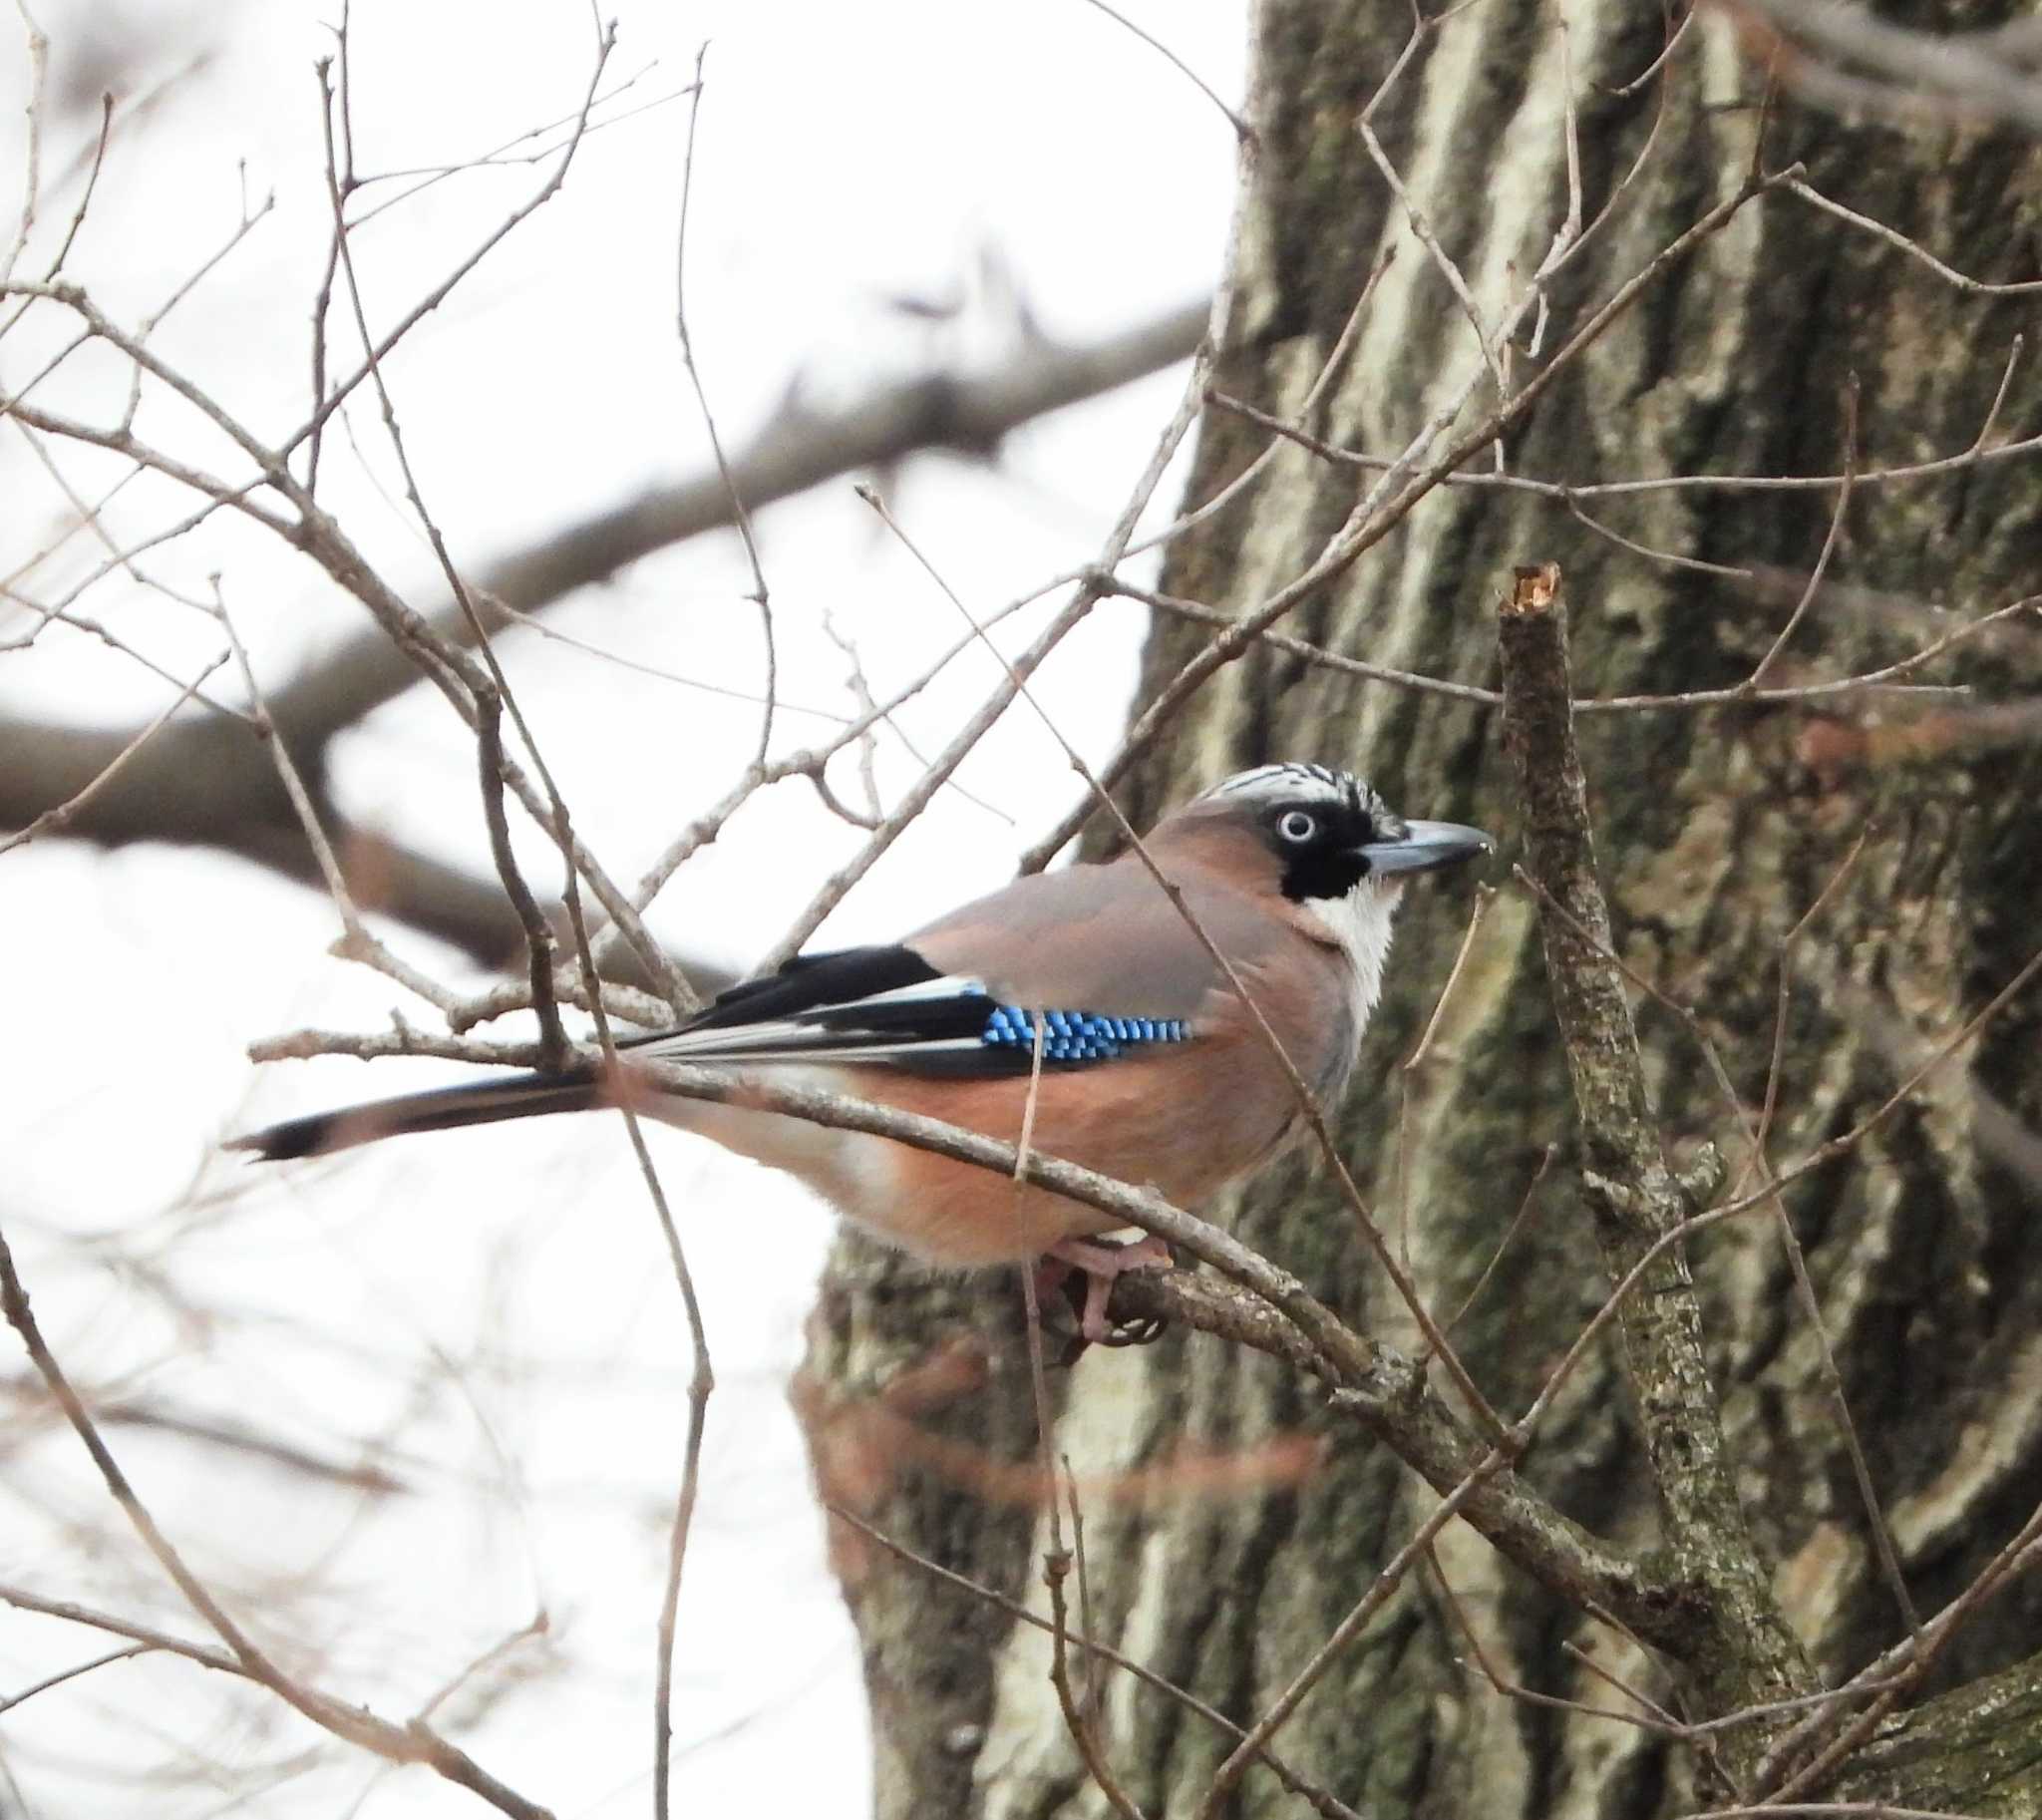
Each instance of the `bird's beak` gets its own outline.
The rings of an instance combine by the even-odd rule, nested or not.
[[[1406,823],[1403,839],[1366,844],[1358,850],[1373,876],[1410,874],[1443,868],[1495,850],[1493,838],[1476,829],[1458,824],[1414,820]]]

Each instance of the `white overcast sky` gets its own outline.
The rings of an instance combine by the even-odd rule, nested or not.
[[[231,861],[168,848],[103,854],[49,839],[0,857],[9,1058],[0,1062],[0,1215],[61,1354],[98,1393],[248,1425],[336,1460],[382,1462],[411,1489],[370,1499],[191,1441],[115,1428],[117,1449],[167,1528],[256,1632],[339,1693],[401,1720],[479,1653],[545,1612],[550,1642],[521,1646],[534,1674],[439,1715],[493,1772],[567,1817],[648,1810],[652,1633],[684,1411],[686,1339],[650,1212],[611,1120],[458,1133],[260,1178],[213,1145],[243,1123],[445,1075],[435,1064],[247,1064],[249,1040],[306,1022],[364,1028],[431,1015],[386,980],[324,957],[337,922],[323,900]],[[1231,129],[1181,72],[1085,0],[623,3],[610,77],[649,101],[682,86],[710,41],[689,236],[689,322],[721,429],[740,445],[790,394],[836,405],[882,376],[1012,352],[996,306],[930,328],[888,302],[971,295],[988,256],[1008,270],[1045,334],[1087,341],[1203,294],[1215,279],[1233,187]],[[309,311],[327,231],[314,77],[339,1],[29,0],[53,47],[41,249],[68,219],[106,66],[130,102],[69,271],[117,318],[146,316],[230,232],[246,196],[278,205],[160,330],[156,346],[268,433],[304,412]],[[567,184],[411,338],[389,372],[422,489],[459,561],[476,564],[708,460],[672,330],[684,102],[594,135]],[[680,1623],[676,1812],[866,1810],[862,1690],[784,1396],[829,1225],[771,1178],[662,1133],[658,1153],[705,1295],[719,1382]],[[467,1796],[338,1750],[299,1766],[310,1732],[270,1702],[229,1697],[196,1667],[152,1658],[109,1666],[0,1717],[0,1810],[169,1816],[459,1813]],[[591,60],[592,23],[579,0],[355,0],[352,37],[357,167],[366,172],[457,162],[574,109]],[[1015,436],[996,466],[924,459],[888,481],[893,509],[964,599],[985,612],[1095,554],[1181,388],[1179,372]],[[511,636],[500,647],[585,838],[626,879],[736,776],[755,734],[756,712],[547,642]],[[830,612],[884,694],[959,630],[955,612],[844,482],[761,518],[788,701],[845,709],[844,658],[820,633]],[[1024,710],[993,733],[947,794],[832,919],[829,936],[879,939],[997,882],[1075,790],[1056,745]],[[0,1578],[202,1635],[112,1517],[73,1440],[36,1418],[0,1466]],[[665,894],[653,925],[679,951],[745,963],[860,842],[796,783],[749,809]],[[755,615],[734,541],[687,544],[554,613],[553,623],[633,660],[746,690],[761,679]],[[338,788],[358,818],[485,872],[470,744],[438,697],[415,689],[342,743]],[[300,557],[223,521],[151,560],[192,592],[215,572],[264,682],[280,682],[364,619]],[[536,182],[523,166],[447,182],[364,228],[356,243],[371,315],[386,324]],[[84,722],[124,721],[164,707],[163,681],[61,626],[0,659],[0,705]],[[429,598],[433,571],[372,408],[361,398],[327,449],[327,502],[387,574]],[[1045,672],[1039,694],[1083,751],[1109,751],[1125,711],[1142,619],[1112,602]],[[1235,0],[1120,0],[1225,97],[1240,93],[1244,22]],[[213,625],[137,588],[109,584],[81,605],[183,675],[219,648]],[[65,524],[65,498],[10,427],[0,439],[0,570],[11,571]],[[100,1651],[93,1633],[0,1610],[0,1698]],[[0,226],[9,233],[23,165],[27,56],[0,23]],[[922,751],[936,749],[996,674],[982,656],[901,716]],[[117,415],[126,377],[98,361],[46,402]],[[123,538],[168,522],[180,503],[143,485],[107,514]],[[52,344],[37,316],[0,346],[0,387],[18,385]],[[18,585],[53,592],[91,559],[76,539]],[[197,459],[221,452],[184,413],[143,423]],[[89,494],[119,471],[57,450],[68,481]],[[456,984],[474,975],[414,935],[392,939]],[[897,791],[917,767],[889,742],[879,778]],[[785,714],[783,744],[808,743],[826,724]],[[0,604],[0,641],[28,622]]]

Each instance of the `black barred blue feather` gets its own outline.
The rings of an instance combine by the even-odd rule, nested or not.
[[[1041,1011],[1045,1062],[1069,1063],[1116,1059],[1125,1049],[1156,1042],[1183,1041],[1191,1035],[1187,1020],[1111,1017],[1089,1012],[1048,1009]],[[980,1035],[981,1044],[997,1048],[1018,1048],[1031,1057],[1036,1039],[1035,1012],[1020,1006],[995,1004]]]

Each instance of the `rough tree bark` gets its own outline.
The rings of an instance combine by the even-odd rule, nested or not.
[[[1584,716],[1579,730],[1619,952],[1699,1013],[1749,1106],[1765,1099],[1785,938],[1865,836],[1864,849],[1796,947],[1772,1155],[1789,1159],[1852,1126],[2032,954],[2042,858],[2037,744],[1975,741],[1856,704]],[[2033,1512],[2042,1482],[2042,1000],[2028,993],[1860,1148],[1787,1193],[1908,1591],[1923,1616],[1943,1607]],[[1985,423],[2010,347],[2042,303],[1964,293],[1864,230],[1775,191],[1664,275],[1507,439],[1513,472],[1574,482],[1684,474],[1823,474],[1963,451]],[[1086,1494],[1093,1630],[1246,1725],[1438,1500],[1406,1468],[1341,1424],[1293,1371],[1204,1335],[1176,1333],[1151,1349],[1090,1355],[1059,1381],[1056,1448],[1092,1488],[1117,1471],[1310,1436],[1314,1465],[1251,1490]],[[1399,1070],[1449,970],[1469,910],[1466,887],[1415,893],[1340,1138],[1437,1309],[1457,1308],[1492,1258],[1546,1145],[1559,1148],[1501,1270],[1455,1330],[1478,1381],[1506,1414],[1522,1409],[1604,1293],[1531,900],[1506,887],[1484,921],[1430,1059],[1401,1103]],[[1659,139],[1609,222],[1556,289],[1546,349],[1751,168],[1767,74],[1717,21],[1695,21],[1659,77],[1625,92],[1666,43],[1657,9],[1586,0],[1556,19],[1523,0],[1491,0],[1427,39],[1373,123],[1443,244],[1489,294],[1538,263],[1566,193],[1560,77],[1570,61],[1590,216],[1657,129]],[[1826,541],[1833,493],[1658,492],[1593,508],[1635,545],[1757,572],[1746,578],[1646,558],[1594,534],[1551,498],[1447,489],[1282,628],[1336,652],[1493,687],[1495,599],[1515,563],[1554,559],[1566,570],[1579,694],[1734,686],[1765,656]],[[1354,124],[1408,37],[1410,10],[1389,0],[1270,0],[1259,12],[1251,116],[1260,138],[1214,389],[1294,422],[1382,247],[1401,240],[1357,342],[1304,427],[1341,448],[1395,452],[1470,358],[1469,322],[1372,164]],[[847,1239],[825,1288],[803,1393],[827,1488],[895,1539],[988,1587],[1037,1602],[1043,1528],[995,1466],[1030,1456],[1034,1427],[1012,1280],[933,1281]],[[1500,1696],[1476,1670],[1458,1618],[1430,1576],[1406,1583],[1279,1738],[1286,1759],[1366,1814],[1651,1815],[1720,1795],[1691,1752],[1647,1731]],[[1811,1327],[1769,1218],[1723,1224],[1691,1247],[1739,1489],[1775,1594],[1829,1685],[1907,1634],[1877,1560]],[[1101,1813],[1048,1682],[1042,1637],[846,1527],[836,1540],[871,1682],[882,1816]],[[1516,858],[1520,819],[1494,709],[1374,684],[1259,646],[1208,682],[1120,793],[1136,825],[1225,771],[1282,755],[1355,764],[1402,808],[1490,826]],[[1822,594],[1767,679],[1844,675],[1915,648],[1930,608],[1980,612],[2033,589],[2042,470],[2008,463],[1856,493]],[[1847,123],[1782,97],[1767,118],[1764,159],[1987,279],[2034,276],[2042,154],[2017,134]],[[1983,1610],[1942,1654],[1928,1687],[1844,1768],[1842,1793],[1977,1812],[2042,1813],[2042,1582],[2025,1580]],[[1172,546],[1162,589],[1230,611],[1266,598],[1312,559],[1368,479],[1291,447],[1243,498]],[[1620,1705],[1565,1643],[1676,1705],[1679,1681],[1452,1525],[1437,1559],[1498,1669],[1531,1690]],[[1656,1540],[1651,1481],[1607,1346],[1564,1393],[1523,1470],[1573,1518],[1629,1547]],[[1220,1217],[1364,1327],[1407,1345],[1412,1331],[1316,1167],[1296,1157]],[[1101,1738],[1125,1788],[1147,1814],[1189,1812],[1231,1739],[1120,1672],[1107,1678]],[[1670,1149],[1713,1138],[1738,1170],[1746,1155],[1694,1042],[1648,1001],[1640,1031]],[[1202,421],[1190,501],[1206,500],[1266,445],[1267,431],[1216,405]],[[1990,699],[2034,690],[2042,638],[1978,643],[1963,672]],[[1162,619],[1148,654],[1145,696],[1206,642],[1210,628]],[[874,1410],[971,1449],[888,1451],[872,1439]],[[1258,1769],[1228,1812],[1307,1811]],[[2036,426],[2032,355],[2000,407],[2003,432]]]

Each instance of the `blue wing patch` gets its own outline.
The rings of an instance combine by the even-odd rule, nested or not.
[[[1191,1032],[1187,1021],[1178,1019],[1119,1018],[1081,1011],[1046,1010],[1040,1013],[1043,1025],[1043,1054],[1045,1062],[1070,1063],[1117,1059],[1126,1048],[1152,1043],[1187,1040]],[[1020,1006],[1002,1004],[993,1006],[980,1037],[981,1044],[995,1048],[1019,1048],[1032,1059],[1035,1040],[1034,1011]]]

